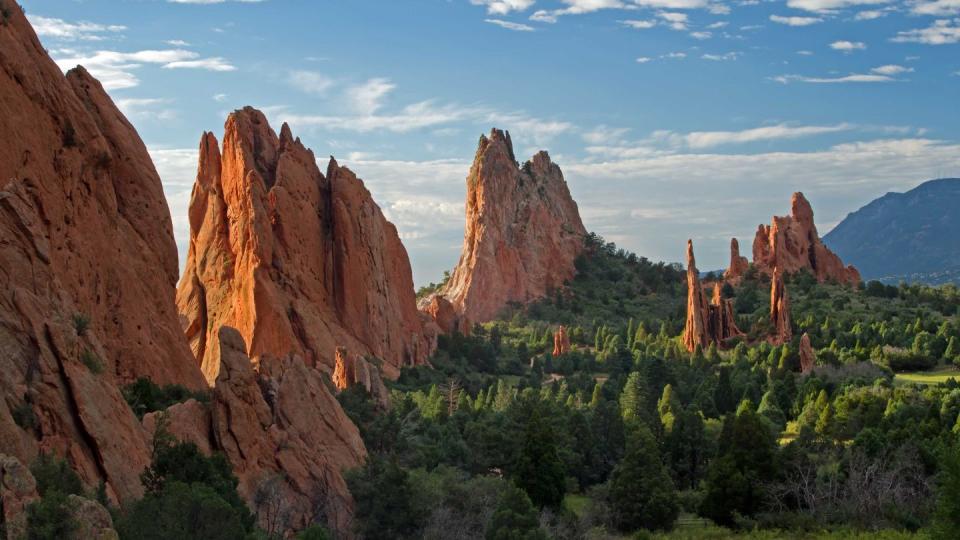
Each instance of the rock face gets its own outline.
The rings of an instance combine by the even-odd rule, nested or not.
[[[554,346],[552,354],[553,357],[558,357],[571,351],[571,343],[565,326],[561,325],[554,334]]]
[[[682,339],[687,350],[693,353],[697,348],[706,349],[711,343],[722,347],[731,339],[743,335],[736,324],[732,300],[722,298],[720,285],[716,283],[711,301],[708,302],[701,283],[696,265],[692,241],[688,240],[687,251],[687,279],[688,291],[686,324]]]
[[[336,363],[332,378],[334,384],[338,390],[345,390],[355,385],[361,385],[371,396],[377,404],[384,408],[389,405],[389,394],[382,380],[378,368],[361,356],[351,356],[345,348],[338,347],[335,355]]]
[[[819,282],[832,281],[857,287],[861,280],[859,272],[852,266],[844,266],[841,260],[823,244],[817,232],[812,208],[801,192],[797,192],[792,196],[790,216],[775,216],[770,226],[760,225],[753,244],[753,263],[759,270],[771,276],[776,268],[783,274],[792,274],[805,269],[810,271]]]
[[[800,340],[799,353],[801,368],[801,373],[806,374],[811,373],[816,363],[816,357],[810,341],[809,335],[805,332]]]
[[[457,332],[468,336],[470,332],[470,323],[466,316],[459,314],[449,300],[442,296],[438,295],[431,295],[420,302],[419,309],[425,314],[437,325],[440,331],[448,335]]]
[[[481,136],[477,153],[467,179],[466,224],[463,248],[459,262],[447,284],[439,294],[449,300],[457,313],[473,323],[490,321],[510,302],[526,303],[543,297],[551,291],[560,287],[575,274],[574,260],[584,249],[585,229],[560,169],[545,152],[540,152],[522,166],[517,163],[509,134],[493,128],[489,137]]]
[[[725,281],[735,285],[740,281],[749,268],[749,263],[746,257],[740,256],[739,241],[735,238],[731,238],[731,249],[730,264],[723,276]]]
[[[211,416],[208,408],[194,399],[170,406],[165,411],[146,414],[142,420],[142,424],[151,442],[155,436],[162,418],[167,433],[179,441],[195,444],[203,455],[210,455],[214,450],[211,438]]]
[[[0,26],[0,132],[5,134],[0,150],[0,275],[0,383],[0,451],[29,464],[40,450],[64,457],[90,487],[105,480],[107,495],[120,504],[143,495],[139,474],[149,462],[148,440],[117,387],[143,375],[161,384],[178,383],[193,388],[203,387],[203,379],[180,331],[173,297],[178,266],[170,216],[159,178],[142,141],[99,84],[81,67],[64,74],[47,55],[18,5],[6,0],[4,22]]]
[[[780,270],[775,268],[771,280],[770,321],[773,328],[773,333],[770,338],[770,342],[775,345],[781,345],[788,342],[793,338],[791,320],[789,298],[783,278]]]
[[[221,325],[238,328],[255,363],[292,354],[303,357],[308,364],[330,373],[334,367],[334,351],[338,345],[382,359],[385,375],[395,377],[402,366],[425,363],[436,343],[417,310],[409,260],[394,226],[387,221],[359,178],[331,158],[326,176],[319,171],[313,153],[294,138],[285,123],[278,138],[262,113],[249,107],[232,113],[226,121],[222,155],[215,136],[206,132],[201,141],[198,174],[190,205],[190,240],[188,260],[177,291],[177,303],[188,339],[209,383],[217,379],[220,364],[211,354],[211,346]]]
[[[221,363],[213,393],[212,406],[213,442],[229,459],[239,480],[238,492],[264,520],[266,506],[281,504],[283,515],[288,516],[281,530],[302,530],[318,516],[325,516],[331,526],[343,532],[349,531],[352,517],[352,499],[340,471],[359,466],[367,455],[358,431],[346,416],[324,383],[318,370],[307,367],[302,359],[290,356],[261,364],[261,373],[255,372],[242,338],[235,329],[223,327],[218,333],[218,339],[210,344],[210,356]]]

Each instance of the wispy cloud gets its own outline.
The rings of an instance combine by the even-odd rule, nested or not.
[[[865,43],[861,42],[854,42],[845,40],[841,40],[830,43],[830,48],[836,50],[848,53],[853,51],[860,50],[865,50],[867,47]]]
[[[701,149],[733,144],[741,144],[762,141],[792,139],[852,130],[855,126],[845,123],[827,126],[793,126],[786,124],[781,124],[736,131],[703,131],[684,134],[678,134],[671,132],[663,132],[658,136],[675,143],[679,142],[692,149]]]
[[[858,12],[854,17],[854,20],[858,21],[862,21],[873,20],[885,17],[889,12],[885,10],[866,10]]]
[[[523,11],[533,6],[536,0],[470,0],[471,5],[486,6],[488,14],[497,15],[506,15],[514,11]]]
[[[791,8],[820,13],[824,13],[854,7],[868,5],[874,5],[890,3],[893,0],[787,0],[787,6]]]
[[[62,19],[33,15],[28,15],[28,19],[38,36],[48,38],[70,41],[78,40],[83,41],[101,41],[106,39],[106,35],[119,33],[125,31],[127,27],[120,25],[107,25],[88,22],[69,22]]]
[[[712,54],[708,53],[701,56],[702,59],[712,61],[731,61],[736,60],[743,54],[739,52],[734,51],[721,54]]]
[[[819,84],[867,83],[880,83],[893,82],[897,80],[892,77],[881,74],[861,74],[855,73],[849,75],[837,77],[812,77],[797,75],[783,75],[772,77],[772,80],[784,84],[796,82]]]
[[[914,29],[900,32],[891,40],[895,42],[909,42],[936,45],[954,44],[960,42],[960,18],[951,20],[943,19],[934,21],[929,27],[921,29]]]
[[[526,32],[532,32],[536,29],[526,24],[497,19],[487,18],[485,22],[504,28],[508,30]]]
[[[817,17],[791,16],[770,15],[769,19],[773,22],[780,24],[797,27],[809,26],[818,23],[823,22],[823,18]]]
[[[894,76],[900,74],[914,72],[913,68],[898,65],[890,64],[877,67],[871,69],[871,72],[882,75]]]
[[[80,52],[70,49],[59,49],[50,51],[58,65],[65,71],[79,65],[86,67],[109,90],[135,87],[139,85],[139,79],[133,71],[145,64],[157,65],[166,69],[197,69],[213,71],[235,71],[235,67],[224,59],[219,57],[203,58],[196,52],[184,49],[146,50],[125,52],[102,50],[91,53]]]
[[[911,9],[912,13],[919,15],[948,16],[960,14],[960,0],[946,0],[922,1],[913,2]]]
[[[290,85],[294,88],[305,93],[317,95],[325,95],[328,90],[334,85],[334,80],[318,72],[305,70],[294,70],[289,73],[287,80]]]
[[[619,23],[627,27],[635,29],[649,29],[655,27],[658,23],[654,20],[621,20]]]

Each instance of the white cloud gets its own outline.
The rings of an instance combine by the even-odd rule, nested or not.
[[[695,39],[702,40],[706,40],[712,38],[712,33],[708,31],[697,31],[689,33],[691,34],[689,35]]]
[[[708,29],[717,29],[726,27],[729,23],[726,21],[718,21],[707,26]]]
[[[737,131],[705,131],[682,134],[671,132],[659,132],[655,137],[676,145],[681,144],[691,149],[701,149],[732,144],[741,144],[762,141],[792,139],[852,130],[855,126],[844,123],[830,126],[793,126],[786,124],[781,124]]]
[[[635,29],[649,29],[655,27],[658,23],[654,20],[623,20],[619,22],[623,25]]]
[[[470,0],[471,5],[486,6],[488,13],[494,15],[506,15],[513,11],[523,11],[533,6],[536,0]]]
[[[889,76],[878,74],[858,74],[854,73],[846,76],[836,77],[811,77],[796,75],[784,75],[773,77],[772,80],[785,84],[792,82],[798,82],[820,84],[866,83],[878,83],[893,82],[897,80]]]
[[[165,41],[166,44],[177,47],[187,47],[191,44],[183,40],[177,39],[173,39],[175,40],[169,40]]]
[[[163,65],[162,68],[167,69],[197,69],[209,71],[225,72],[234,71],[238,69],[222,57],[212,57],[203,59],[175,61]]]
[[[854,19],[858,21],[875,20],[886,16],[889,12],[882,10],[867,10],[865,11],[860,11],[855,15]]]
[[[687,57],[687,54],[683,52],[671,52],[660,56],[660,58],[671,59],[683,59]]]
[[[799,50],[795,53],[802,56],[812,56],[815,54],[811,51],[807,50]]]
[[[621,140],[630,130],[629,128],[614,128],[604,125],[600,125],[591,130],[586,132],[581,135],[582,139],[589,144],[596,145],[608,145]]]
[[[183,49],[147,50],[125,52],[102,50],[91,53],[83,53],[70,49],[59,49],[50,51],[61,70],[66,71],[78,65],[82,65],[102,83],[107,90],[137,87],[140,83],[134,72],[145,64],[155,64],[167,69],[201,69],[215,71],[232,71],[237,69],[222,58],[200,58],[198,53]]]
[[[666,21],[669,27],[674,30],[681,31],[687,30],[688,15],[686,13],[676,12],[658,12],[657,16]]]
[[[934,22],[931,26],[921,29],[914,29],[900,32],[891,40],[895,42],[910,42],[934,45],[954,44],[960,42],[960,19],[949,20],[943,19]]]
[[[348,94],[353,110],[362,115],[371,116],[375,114],[383,105],[383,99],[397,87],[386,78],[372,78],[365,82],[351,88]]]
[[[32,15],[28,15],[28,19],[38,36],[69,41],[77,40],[86,41],[100,41],[106,38],[103,34],[114,34],[126,30],[126,26],[118,25],[106,25],[82,21],[74,23],[68,22],[62,19]]]
[[[960,0],[935,0],[933,1],[920,1],[914,2],[911,8],[911,12],[918,15],[924,15],[943,16],[956,15],[960,14]]]
[[[526,24],[519,23],[497,19],[491,19],[487,18],[485,22],[499,26],[506,29],[514,31],[532,32],[536,29]]]
[[[650,62],[653,59],[649,57],[637,57],[635,62],[642,64]]]
[[[871,69],[871,72],[883,75],[893,76],[905,73],[913,72],[915,69],[897,65],[890,64],[877,67]]]
[[[212,99],[217,102],[224,102],[229,98],[228,94],[222,93],[218,93],[213,96]]]
[[[166,107],[164,107],[170,103],[170,99],[152,98],[121,98],[114,100],[117,106],[126,117],[134,119],[170,120],[176,118],[176,111]]]
[[[862,42],[853,42],[845,40],[839,40],[841,41],[836,41],[830,44],[830,48],[848,53],[857,50],[864,50],[868,47]]]
[[[821,13],[859,6],[885,4],[893,0],[787,0],[787,6],[791,8]]]
[[[288,83],[293,87],[305,93],[324,96],[333,85],[334,80],[318,72],[303,70],[294,70],[289,73],[288,78]]]
[[[704,54],[700,57],[705,60],[716,61],[730,61],[737,60],[742,54],[738,52],[728,52],[723,54]]]
[[[823,19],[819,17],[786,16],[775,15],[770,15],[769,19],[773,22],[780,24],[797,27],[807,26],[823,22]]]

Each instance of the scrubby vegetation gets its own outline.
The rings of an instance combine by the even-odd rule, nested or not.
[[[138,418],[142,419],[144,415],[152,412],[161,411],[175,404],[194,399],[202,403],[209,402],[209,395],[204,392],[194,392],[180,385],[165,385],[161,387],[149,379],[145,378],[140,378],[122,389],[123,396]]]
[[[578,261],[579,274],[566,290],[524,309],[514,306],[501,321],[476,326],[470,336],[444,336],[431,367],[407,368],[392,386],[393,408],[379,415],[356,389],[341,395],[341,402],[360,428],[373,459],[350,483],[376,511],[358,512],[359,531],[383,530],[382,526],[403,520],[401,537],[437,537],[438,524],[471,523],[461,537],[554,538],[725,538],[735,534],[750,538],[869,538],[956,537],[957,478],[960,384],[948,378],[915,385],[905,378],[923,369],[951,370],[958,353],[960,296],[956,287],[890,286],[870,282],[858,290],[835,284],[818,284],[808,273],[791,276],[787,284],[792,306],[794,341],[776,347],[759,338],[768,332],[769,280],[751,271],[741,286],[724,288],[723,294],[734,299],[739,324],[749,336],[728,350],[711,349],[689,353],[680,346],[686,288],[680,267],[648,263],[592,236],[587,254]],[[799,336],[809,333],[819,364],[810,375],[799,375]],[[574,350],[555,359],[550,353],[557,324],[566,324]],[[404,485],[408,507],[401,507],[378,486]],[[521,515],[493,519],[506,496]],[[534,530],[524,508],[517,491],[527,496],[539,521]],[[451,478],[459,496],[449,500]],[[467,507],[457,500],[481,501]]]

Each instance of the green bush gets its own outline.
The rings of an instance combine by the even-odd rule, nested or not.
[[[122,540],[169,540],[176,539],[207,540],[235,540],[247,537],[249,528],[245,526],[243,513],[226,501],[211,487],[202,483],[187,484],[179,481],[166,482],[160,490],[150,493],[133,505],[130,511],[118,520],[117,529]]]
[[[67,495],[61,492],[54,491],[45,495],[38,501],[31,504],[27,507],[27,540],[60,540],[70,537],[76,530],[78,526],[67,505]]]
[[[31,465],[30,470],[36,481],[38,493],[43,496],[56,492],[66,495],[81,495],[83,491],[83,485],[78,475],[65,461],[51,454],[41,454]]]
[[[121,389],[125,399],[137,417],[141,419],[145,414],[164,410],[172,405],[192,399],[205,403],[209,401],[209,395],[204,392],[194,392],[180,385],[172,384],[161,387],[149,379],[142,377]]]
[[[29,403],[25,401],[15,406],[12,412],[12,416],[15,423],[21,428],[28,431],[35,429],[37,422],[37,417]]]
[[[104,366],[102,362],[96,354],[88,349],[86,349],[81,353],[80,358],[81,362],[94,374],[101,374],[104,370]]]

